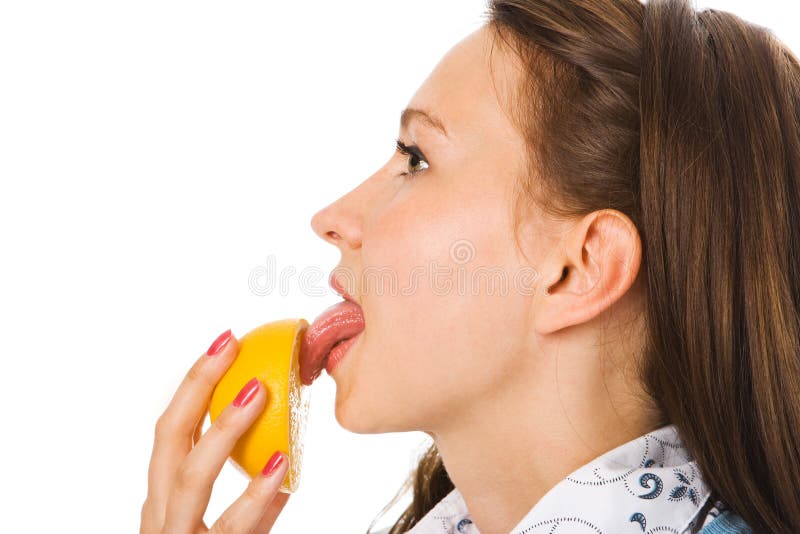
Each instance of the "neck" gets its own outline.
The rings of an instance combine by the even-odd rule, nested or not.
[[[654,420],[630,396],[620,393],[624,383],[618,375],[609,376],[607,370],[587,363],[587,358],[604,362],[598,355],[570,354],[562,346],[558,352],[558,360],[543,358],[541,365],[526,374],[518,374],[499,391],[486,395],[431,432],[449,476],[462,495],[475,525],[482,534],[507,534],[550,489],[572,472],[604,453],[653,429]]]

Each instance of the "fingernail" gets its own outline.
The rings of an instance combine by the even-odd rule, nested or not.
[[[237,395],[232,404],[237,407],[241,407],[247,405],[252,399],[255,395],[258,390],[259,381],[255,376],[243,387]]]
[[[263,476],[268,476],[274,472],[282,463],[284,458],[281,451],[276,451],[267,463],[262,471]]]
[[[231,338],[232,333],[230,328],[217,337],[212,343],[206,352],[207,356],[213,356],[219,353],[227,344]]]

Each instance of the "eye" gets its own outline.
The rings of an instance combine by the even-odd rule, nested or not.
[[[406,146],[401,140],[397,139],[396,142],[396,152],[409,157],[408,162],[410,165],[410,171],[399,174],[402,176],[407,176],[409,180],[429,167],[429,165],[424,156],[420,151],[418,147],[414,145]],[[424,163],[425,167],[420,169],[415,169],[416,166]]]

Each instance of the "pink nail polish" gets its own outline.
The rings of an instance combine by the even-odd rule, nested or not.
[[[268,476],[277,470],[277,469],[282,463],[284,458],[281,451],[276,451],[272,456],[263,469],[261,473],[265,476]]]
[[[259,383],[258,379],[254,377],[240,390],[233,402],[233,405],[237,407],[243,407],[249,403],[258,391]]]
[[[231,329],[228,329],[217,337],[212,343],[206,352],[207,356],[213,356],[219,353],[227,344],[230,340],[232,335]]]

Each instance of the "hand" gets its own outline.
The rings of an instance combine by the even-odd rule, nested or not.
[[[236,401],[224,409],[205,434],[201,434],[209,400],[215,386],[235,358],[240,348],[236,339],[228,330],[216,340],[205,354],[198,359],[188,372],[168,406],[155,425],[155,436],[148,474],[148,492],[142,507],[140,534],[196,534],[209,532],[203,521],[214,481],[239,438],[263,410],[266,403],[265,386],[257,381],[255,391],[245,397],[246,402],[236,407]],[[229,534],[245,533],[262,534],[268,533],[289,498],[289,494],[278,491],[288,469],[288,457],[282,453],[282,461],[271,475],[260,474],[251,481],[241,496],[230,505],[211,527],[210,533]]]

